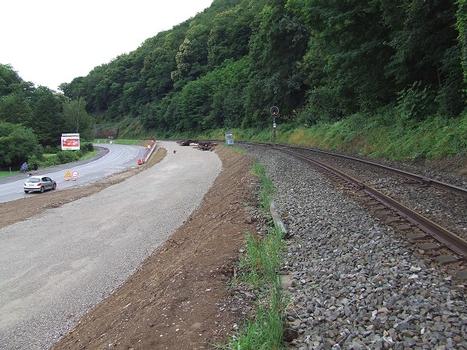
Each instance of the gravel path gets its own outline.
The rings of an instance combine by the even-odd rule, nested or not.
[[[199,204],[221,169],[221,162],[215,153],[198,151],[188,147],[181,147],[173,143],[162,143],[168,151],[166,158],[158,164],[116,185],[107,188],[95,194],[45,212],[29,220],[8,226],[0,230],[0,349],[46,349],[71,328],[80,316],[108,295],[126,280],[149,254],[183,223]]]
[[[390,228],[372,217],[354,202],[336,191],[328,180],[305,164],[281,153],[260,148],[246,147],[266,168],[277,189],[276,203],[293,237],[288,241],[284,267],[292,276],[292,285],[289,289],[291,299],[287,317],[292,327],[298,331],[299,337],[291,343],[291,348],[312,349],[467,349],[467,310],[465,296],[465,287],[414,253],[410,244]]]

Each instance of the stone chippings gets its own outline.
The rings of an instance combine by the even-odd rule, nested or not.
[[[289,344],[291,348],[306,349],[467,349],[467,310],[465,298],[465,287],[414,254],[410,244],[390,228],[372,217],[349,198],[336,191],[328,180],[308,166],[276,151],[248,147],[249,152],[266,166],[268,174],[276,186],[275,200],[292,236],[287,242],[284,269],[292,276],[292,286],[287,289],[290,301],[287,311],[287,323],[298,337]]]
[[[467,223],[466,219],[467,201],[467,197],[458,193],[417,182],[398,175],[392,172],[381,169],[353,161],[319,154],[311,153],[314,158],[342,170],[350,175],[371,186],[443,226],[456,233],[467,240]],[[420,171],[419,174],[433,175],[433,178],[439,178],[434,172]],[[450,183],[458,183],[462,179],[458,179]],[[465,184],[461,183],[461,187],[466,188]]]

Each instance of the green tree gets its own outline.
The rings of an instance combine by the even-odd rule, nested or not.
[[[29,87],[29,84],[25,83],[13,69],[10,65],[0,64],[0,96],[6,95],[23,90],[25,87]]]
[[[214,17],[208,39],[208,61],[211,68],[221,65],[227,59],[238,59],[248,54],[248,44],[251,34],[250,22],[253,18],[246,9],[240,6],[238,6],[220,13]]]
[[[93,118],[89,115],[85,109],[85,102],[83,98],[78,98],[80,99],[64,101],[63,106],[63,111],[64,127],[63,132],[73,132],[80,133],[82,139],[93,140],[93,129],[94,125]]]
[[[7,166],[17,167],[31,156],[41,156],[41,148],[38,142],[37,138],[32,129],[25,127],[21,125],[4,122],[0,122],[0,166],[3,167],[9,167]]]
[[[462,64],[464,80],[464,83],[467,84],[467,0],[458,0],[457,3],[458,7],[457,12],[457,27],[459,34],[458,38],[462,54]]]
[[[209,8],[184,23],[148,39],[136,50],[95,68],[85,77],[79,77],[61,87],[64,94],[71,99],[85,98],[87,111],[99,122],[117,123],[139,118],[146,127],[167,131],[200,130],[228,125],[263,126],[270,123],[269,106],[278,105],[281,110],[281,118],[288,121],[305,120],[309,123],[321,120],[337,120],[361,111],[369,118],[384,109],[394,109],[398,117],[419,120],[436,113],[443,117],[457,116],[465,107],[464,80],[466,63],[465,14],[465,0],[214,0]],[[14,72],[3,69],[4,81],[16,81]]]
[[[32,111],[27,98],[25,98],[23,94],[19,93],[11,93],[11,94],[0,97],[0,120],[9,122],[14,123],[20,123],[26,125],[31,125],[32,121],[31,119]]]
[[[39,140],[42,145],[57,145],[60,141],[60,136],[64,129],[64,120],[62,116],[62,102],[59,96],[55,95],[51,90],[45,87],[39,87],[34,92],[32,100],[32,118],[34,126],[34,130]]]
[[[198,24],[194,22],[187,31],[184,41],[182,42],[176,55],[176,70],[172,74],[172,80],[175,82],[180,82],[189,81],[197,78],[204,72],[204,68],[207,64],[207,59],[208,53],[207,48],[207,44],[209,32],[209,28],[203,24]]]
[[[285,1],[280,0],[268,1],[256,19],[256,27],[249,44],[249,55],[251,64],[249,84],[247,88],[246,105],[246,111],[248,118],[244,125],[263,125],[269,122],[269,108],[273,105],[279,105],[284,116],[290,115],[292,111],[303,103],[305,89],[303,76],[298,64],[305,52],[308,35],[307,30],[301,21],[285,10]]]

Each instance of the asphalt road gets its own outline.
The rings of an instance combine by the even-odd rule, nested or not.
[[[158,164],[118,184],[109,187],[92,195],[50,210],[28,220],[0,229],[0,349],[47,349],[73,326],[82,315],[125,281],[151,252],[166,240],[168,236],[180,226],[199,205],[222,168],[221,162],[214,152],[204,152],[172,143],[161,143],[168,151],[167,156]]]
[[[106,148],[110,151],[103,156],[92,162],[81,162],[66,164],[56,167],[51,168],[50,172],[46,170],[39,173],[42,175],[50,177],[56,181],[58,190],[81,185],[96,181],[102,178],[135,165],[138,158],[141,158],[145,151],[144,147],[138,146],[111,144],[96,145]],[[25,194],[23,190],[23,184],[28,175],[16,176],[12,179],[5,178],[0,181],[0,203],[27,197],[33,195],[41,195],[39,194]],[[77,181],[64,181],[64,174],[67,169],[76,170],[79,175]]]

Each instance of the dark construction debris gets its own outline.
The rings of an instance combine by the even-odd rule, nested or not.
[[[176,142],[181,146],[190,146],[190,144],[195,143],[197,143],[197,141],[188,139],[189,140],[181,140]]]
[[[181,140],[177,142],[180,146],[189,146],[191,145],[201,150],[206,151],[211,151],[216,147],[217,143],[209,141],[186,140],[185,140]]]

